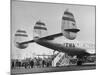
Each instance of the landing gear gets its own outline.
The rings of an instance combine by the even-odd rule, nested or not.
[[[84,57],[80,56],[81,57],[77,57],[77,66],[81,66],[84,62],[84,60],[85,62]]]
[[[82,65],[83,62],[81,61],[77,61],[77,65],[79,66]]]

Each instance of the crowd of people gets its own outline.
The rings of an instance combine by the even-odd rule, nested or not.
[[[43,67],[41,68],[46,67],[51,67],[52,65],[52,58],[42,58],[38,57],[37,59],[36,57],[32,59],[31,58],[27,58],[22,60],[15,59],[17,60],[12,59],[11,63],[11,67],[12,69],[15,68],[22,68],[20,67],[29,68],[39,68]]]
[[[49,67],[53,67],[52,63],[53,59],[57,56],[55,54],[54,56],[46,57],[41,57],[43,58],[40,57],[28,58],[18,60],[20,59],[11,59],[11,69],[18,68],[26,68],[24,69],[31,68],[40,68]],[[95,56],[91,56],[93,57],[84,58],[84,61],[87,62],[95,62],[96,58]],[[71,57],[69,62],[70,66],[72,64],[77,64],[77,60],[79,59]]]

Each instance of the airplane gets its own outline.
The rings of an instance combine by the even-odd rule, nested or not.
[[[77,56],[78,62],[77,60],[77,65],[82,65],[84,62],[84,57],[93,56],[91,55],[96,55],[96,53],[92,54],[87,51],[87,50],[83,48],[73,47],[67,47],[62,44],[54,42],[55,41],[51,41],[59,37],[63,36],[67,39],[72,40],[76,39],[77,33],[81,30],[77,28],[75,19],[73,14],[67,10],[65,10],[63,15],[62,18],[61,33],[59,33],[55,34],[42,37],[38,36],[38,35],[34,37],[34,39],[28,41],[22,42],[17,42],[17,43],[19,46],[19,48],[24,49],[24,46],[27,44],[35,42],[36,43],[40,45],[54,50],[57,51],[66,53],[70,56]],[[40,27],[36,26],[38,27],[34,27],[37,28],[45,30],[48,30],[46,28]],[[42,24],[43,27],[45,24],[40,22],[40,23],[37,24]]]

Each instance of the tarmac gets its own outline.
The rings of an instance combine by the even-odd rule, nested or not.
[[[47,72],[45,73],[50,72],[54,72],[67,71],[72,71],[85,70],[91,70],[96,69],[96,65],[94,64],[86,64],[81,66],[73,65],[61,67],[50,67],[46,68],[48,67],[42,68],[30,68],[26,69],[24,68],[20,68],[12,69],[11,71],[11,75],[18,74],[27,74],[38,73],[42,73]]]

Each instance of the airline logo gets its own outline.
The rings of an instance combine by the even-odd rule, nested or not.
[[[91,43],[65,43],[63,44],[67,47],[75,47],[88,49],[95,49],[95,44]]]

